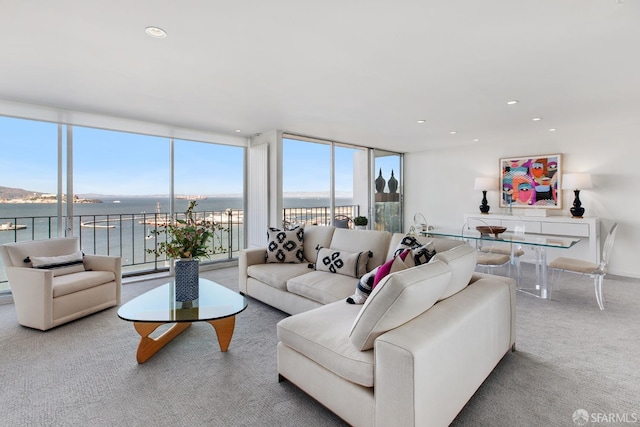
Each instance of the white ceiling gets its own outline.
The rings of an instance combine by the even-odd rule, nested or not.
[[[238,128],[244,136],[275,129],[346,142],[409,152],[447,145],[511,141],[525,134],[546,132],[552,126],[560,131],[586,123],[623,119],[637,120],[640,106],[640,3],[635,0],[385,0],[296,0],[108,0],[0,0],[0,98],[233,135]],[[169,35],[164,39],[153,39],[144,33],[147,26],[161,26]],[[513,107],[505,104],[511,98],[521,101]]]

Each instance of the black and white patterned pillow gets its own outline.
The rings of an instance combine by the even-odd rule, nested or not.
[[[397,247],[394,253],[394,257],[400,255],[404,250],[409,249],[411,250],[411,255],[416,266],[417,265],[426,264],[436,253],[435,247],[432,241],[425,244],[420,243],[416,236],[410,235],[405,235]]]
[[[268,237],[266,260],[267,263],[304,263],[303,246],[304,227],[297,227],[292,230],[281,230],[274,228],[269,228],[267,233]]]
[[[358,278],[362,277],[366,272],[366,267],[368,259],[374,255],[369,251],[354,253],[327,248],[317,247],[318,251],[316,263],[316,270],[340,274]]]

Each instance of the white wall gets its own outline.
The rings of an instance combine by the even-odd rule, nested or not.
[[[638,120],[620,121],[604,125],[596,123],[580,124],[553,132],[540,131],[513,142],[491,142],[483,141],[450,148],[429,150],[405,155],[405,223],[408,228],[411,224],[414,213],[422,212],[431,226],[458,227],[462,225],[464,213],[477,213],[482,196],[481,192],[473,190],[474,178],[478,176],[498,176],[499,159],[503,157],[562,153],[563,172],[588,172],[592,174],[594,188],[581,191],[580,198],[585,209],[585,216],[596,216],[601,218],[601,244],[614,221],[619,224],[609,269],[610,274],[640,278],[640,220],[640,199],[637,194],[640,183],[640,149],[638,143],[640,136],[640,124]],[[570,216],[569,209],[572,205],[574,194],[566,189],[563,193],[563,211],[550,210],[548,215],[561,215]],[[498,207],[499,193],[494,191],[487,194],[491,212],[497,213],[501,211]]]

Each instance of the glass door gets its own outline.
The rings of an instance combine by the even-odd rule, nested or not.
[[[403,158],[402,154],[374,149],[373,192],[373,213],[374,219],[372,228],[378,230],[385,230],[391,232],[402,232],[403,228],[402,191],[403,191],[402,178],[402,168]]]

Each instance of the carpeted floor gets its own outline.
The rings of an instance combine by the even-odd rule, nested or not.
[[[277,383],[275,346],[277,342],[275,325],[285,314],[250,298],[249,307],[237,317],[235,331],[228,352],[220,352],[213,328],[205,323],[195,323],[143,365],[136,364],[135,354],[139,338],[132,325],[118,318],[113,308],[43,333],[17,325],[14,306],[10,304],[0,305],[0,425],[5,426],[316,426],[345,425],[340,419],[289,383]],[[583,409],[590,413],[615,413],[624,416],[640,415],[640,281],[615,278],[605,279],[606,311],[599,311],[590,284],[564,275],[562,289],[550,300],[541,300],[519,292],[517,307],[517,353],[508,353],[454,421],[454,426],[571,426],[574,410]],[[237,266],[201,273],[206,277],[237,291]],[[123,302],[165,282],[166,277],[123,285]]]

